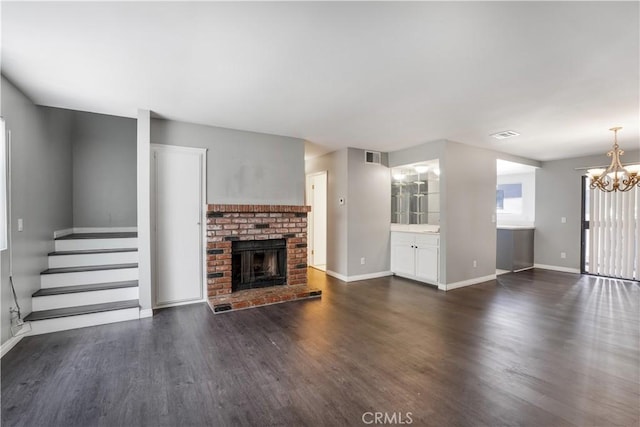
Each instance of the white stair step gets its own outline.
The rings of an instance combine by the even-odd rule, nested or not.
[[[134,249],[124,249],[120,248],[118,249],[79,251],[74,251],[54,252],[49,254],[48,261],[49,268],[54,268],[80,266],[115,264],[138,263],[138,252]]]
[[[82,250],[105,249],[130,248],[137,248],[138,244],[137,241],[137,237],[133,237],[129,238],[94,238],[90,239],[86,238],[80,239],[56,239],[54,245],[56,251],[71,251]]]
[[[94,266],[87,266],[75,268],[71,268],[49,269],[41,273],[41,288],[48,288],[98,283],[128,281],[129,280],[138,280],[138,269],[137,264],[120,264],[116,265]]]
[[[135,300],[139,299],[138,286],[120,288],[61,294],[54,295],[36,296],[32,297],[32,311],[40,311],[79,306],[99,304],[130,300]]]
[[[66,330],[93,326],[118,322],[139,319],[139,307],[128,308],[98,312],[61,317],[32,321],[30,321],[32,329],[30,335],[36,335]]]

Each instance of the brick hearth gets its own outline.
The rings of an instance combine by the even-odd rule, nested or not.
[[[207,287],[210,306],[217,312],[320,296],[321,291],[307,287],[307,214],[310,210],[310,206],[266,205],[215,205],[208,205],[207,220]],[[286,239],[287,255],[287,285],[247,290],[232,293],[232,242],[238,240],[266,240],[269,239]]]

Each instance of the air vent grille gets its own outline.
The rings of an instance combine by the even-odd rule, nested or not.
[[[489,135],[497,139],[505,139],[520,135],[520,134],[514,131],[510,130],[500,132]]]
[[[372,151],[365,151],[365,163],[374,164],[381,164],[381,154],[380,152]]]

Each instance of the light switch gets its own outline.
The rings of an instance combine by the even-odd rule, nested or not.
[[[18,221],[18,225],[17,223],[18,228],[18,232],[22,232],[23,230],[23,220],[24,219],[20,218],[16,221]]]
[[[565,217],[561,217],[561,223],[565,223],[567,222],[567,218]]]

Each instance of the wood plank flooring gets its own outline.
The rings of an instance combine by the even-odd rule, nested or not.
[[[364,412],[410,413],[415,426],[637,426],[640,422],[640,284],[540,270],[501,275],[497,280],[445,293],[401,278],[384,278],[344,284],[310,268],[310,285],[323,289],[322,299],[293,302],[214,316],[205,303],[160,310],[153,318],[25,338],[1,360],[2,426],[12,426],[350,426],[361,425]]]

